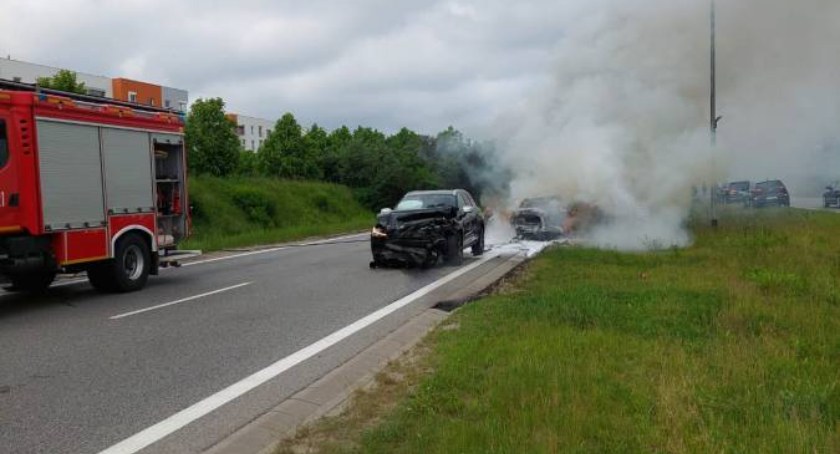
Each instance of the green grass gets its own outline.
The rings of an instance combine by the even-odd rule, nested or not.
[[[458,329],[438,330],[432,335],[432,352],[425,360],[433,371],[410,388],[399,405],[350,443],[328,445],[327,451],[389,453],[718,452],[840,452],[840,252],[840,216],[834,214],[767,210],[750,217],[726,216],[717,230],[697,226],[693,248],[636,254],[574,248],[553,249],[531,263],[512,288],[463,308],[449,320]]]
[[[358,204],[347,187],[325,183],[290,181],[266,178],[220,178],[201,176],[190,178],[190,196],[193,207],[193,236],[182,246],[186,249],[213,250],[275,243],[316,236],[355,231],[371,227],[374,220],[373,215]]]

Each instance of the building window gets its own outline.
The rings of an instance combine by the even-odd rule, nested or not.
[[[87,90],[87,94],[91,96],[104,97],[106,96],[106,92],[104,90],[93,88],[88,88]]]
[[[253,140],[251,140],[251,148],[252,150],[256,150],[255,143],[255,141]]]
[[[266,132],[266,136],[270,135],[271,133],[271,129],[267,129]]]
[[[250,127],[250,132],[252,136],[254,133],[254,127],[252,124]]]
[[[262,137],[263,132],[262,129],[263,129],[261,125],[257,127],[259,128],[258,129],[259,137]]]
[[[246,145],[246,141],[245,139],[241,139],[241,143],[243,147],[244,147],[248,146]]]
[[[185,102],[179,102],[179,109],[180,111],[185,112],[186,110],[187,103]]]
[[[245,134],[245,130],[243,125],[238,125],[236,128],[236,133],[237,135],[242,136]],[[244,138],[243,140],[243,146],[245,143]]]
[[[171,106],[171,101],[167,99],[166,101],[165,99],[165,106],[166,108],[170,108]]]
[[[155,100],[152,98],[149,99],[149,103],[151,106],[155,106]]]
[[[128,94],[128,101],[131,102],[136,102],[137,100],[137,93],[133,91],[129,91]]]

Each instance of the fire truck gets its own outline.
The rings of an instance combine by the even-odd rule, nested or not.
[[[127,292],[141,289],[146,284],[148,276],[157,274],[160,268],[179,264],[179,260],[196,255],[197,251],[179,251],[177,245],[188,236],[190,225],[186,179],[186,162],[182,116],[175,112],[102,98],[75,95],[9,82],[0,82],[0,279],[12,284],[9,289],[34,292],[47,289],[59,273],[85,273],[93,287],[104,292]]]

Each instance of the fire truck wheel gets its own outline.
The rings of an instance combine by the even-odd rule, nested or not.
[[[88,269],[88,276],[91,284],[100,291],[113,292],[129,292],[138,290],[144,287],[149,275],[151,260],[151,254],[147,243],[140,237],[134,234],[126,234],[117,244],[114,259],[95,265]]]
[[[20,291],[32,293],[41,293],[47,290],[55,278],[56,273],[51,271],[42,271],[40,272],[32,272],[20,275],[12,275],[11,277],[12,285],[10,290],[15,291]]]
[[[103,263],[98,263],[91,265],[87,268],[87,274],[90,284],[96,289],[102,292],[111,292],[115,291],[112,275],[112,265],[111,261]]]
[[[128,234],[118,242],[116,250],[114,265],[114,280],[117,292],[129,292],[138,290],[144,287],[148,278],[151,262],[151,254],[147,243],[141,238],[134,234]]]

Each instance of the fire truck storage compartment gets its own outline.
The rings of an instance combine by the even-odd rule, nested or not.
[[[165,247],[181,240],[187,231],[185,202],[183,140],[181,136],[170,134],[152,134],[152,139],[155,161],[156,201],[158,213],[158,242],[161,247]]]
[[[105,225],[104,199],[100,150],[99,127],[64,123],[38,118],[37,124],[43,221],[45,230],[59,230],[75,228],[96,227]]]
[[[101,134],[107,198],[107,209],[110,214],[145,213],[150,213],[154,211],[152,180],[152,164],[150,138],[148,132],[102,127]]]

